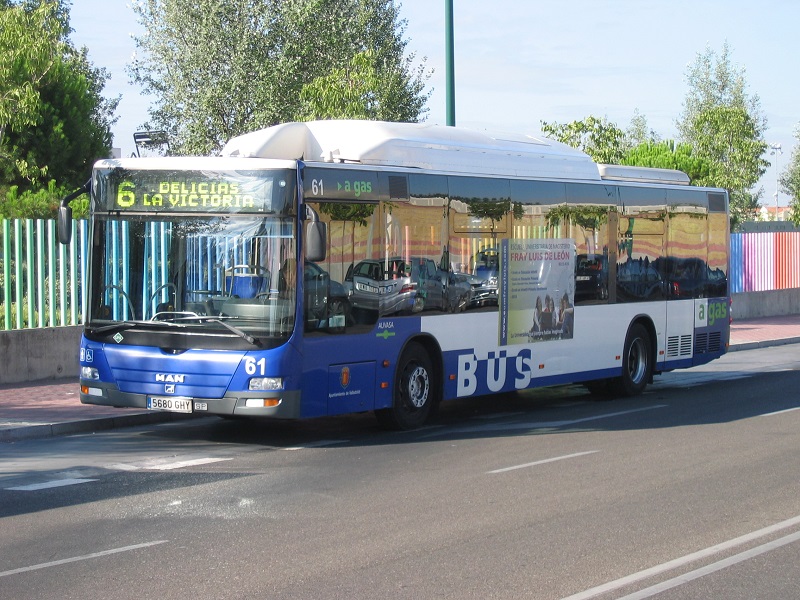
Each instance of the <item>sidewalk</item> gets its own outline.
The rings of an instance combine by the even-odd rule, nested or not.
[[[78,381],[70,379],[61,379],[0,386],[0,443],[29,439],[90,432],[187,418],[183,415],[137,409],[123,409],[81,404],[79,398]],[[785,344],[800,343],[800,315],[735,321],[732,326],[730,351],[743,350]]]

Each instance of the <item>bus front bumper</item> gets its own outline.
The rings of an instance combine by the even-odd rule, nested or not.
[[[115,385],[96,381],[81,380],[80,399],[82,403],[123,408],[133,408],[157,412],[171,412],[188,414],[254,417],[282,419],[300,419],[300,392],[295,390],[275,392],[230,392],[221,398],[200,398],[176,396],[154,396],[119,391]]]

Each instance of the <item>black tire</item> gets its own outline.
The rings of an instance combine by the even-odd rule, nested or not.
[[[397,365],[393,391],[393,402],[392,407],[375,411],[376,416],[382,427],[395,430],[409,430],[421,427],[435,411],[439,400],[439,384],[429,355],[422,345],[411,341],[404,350]]]
[[[622,376],[611,381],[611,389],[615,394],[629,397],[638,395],[642,393],[652,378],[653,368],[652,340],[646,328],[639,323],[634,323],[630,328],[626,337],[622,358]]]

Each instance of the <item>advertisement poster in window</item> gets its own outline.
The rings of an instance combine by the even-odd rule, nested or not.
[[[573,239],[514,239],[501,241],[500,320],[499,345],[524,344],[549,340],[572,339],[574,331],[574,282],[575,248]]]

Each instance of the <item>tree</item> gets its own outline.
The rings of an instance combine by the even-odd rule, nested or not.
[[[167,131],[173,154],[211,154],[233,136],[286,121],[354,114],[351,103],[365,100],[372,103],[363,112],[374,113],[374,98],[380,98],[381,118],[416,121],[420,116],[426,97],[422,94],[425,78],[422,70],[412,68],[413,55],[405,59],[404,25],[393,0],[199,0],[190,5],[180,0],[148,0],[133,5],[146,33],[135,40],[141,52],[130,67],[131,77],[154,97],[147,128]],[[365,81],[359,80],[359,93],[346,95],[341,92],[355,79],[349,76],[355,68],[376,90],[366,90]],[[347,99],[344,114],[341,99]]]
[[[788,165],[779,178],[780,185],[783,191],[791,196],[790,205],[790,217],[796,226],[800,226],[800,145],[795,145]],[[795,137],[800,143],[800,125],[795,131]]]
[[[74,188],[84,183],[90,176],[92,163],[97,159],[108,156],[112,145],[111,127],[116,119],[113,114],[120,99],[105,99],[101,94],[108,76],[106,70],[93,68],[89,62],[86,48],[78,50],[66,45],[64,56],[55,58],[50,69],[38,86],[39,99],[35,112],[35,126],[12,128],[7,134],[6,145],[16,164],[6,164],[0,175],[8,184],[23,187],[37,187],[41,180],[54,179],[62,185]]]
[[[727,188],[731,201],[732,227],[755,214],[763,188],[754,193],[750,192],[770,163],[762,158],[767,148],[763,135],[766,128],[766,117],[761,113],[758,95],[749,96],[743,69],[737,69],[731,64],[729,47],[726,42],[719,56],[709,48],[697,58],[686,74],[689,88],[681,116],[676,123],[683,142],[692,145],[698,157],[709,163],[709,176],[699,184]]]
[[[625,152],[629,145],[625,132],[604,117],[600,118],[590,116],[583,120],[564,124],[542,122],[542,132],[556,140],[578,149],[589,155],[596,163],[611,164],[620,164]]]
[[[699,185],[708,179],[709,173],[709,166],[707,162],[697,156],[690,145],[676,143],[674,140],[655,142],[645,142],[629,150],[622,159],[621,164],[626,165],[678,170],[687,174],[690,180],[690,184]]]
[[[52,67],[61,45],[62,26],[58,18],[58,3],[46,2],[31,10],[5,2],[0,7],[0,154],[2,150],[5,133],[10,129],[33,125],[36,121],[36,111],[39,98],[38,85]]]
[[[340,119],[359,119],[410,122],[415,122],[423,111],[427,95],[422,95],[422,84],[420,79],[410,81],[407,71],[400,69],[395,65],[379,65],[372,50],[356,54],[347,67],[334,69],[330,74],[322,76],[303,86],[300,95],[301,104],[298,115],[300,120],[309,120],[333,118]],[[409,98],[405,98],[403,91],[409,87],[417,91]]]

